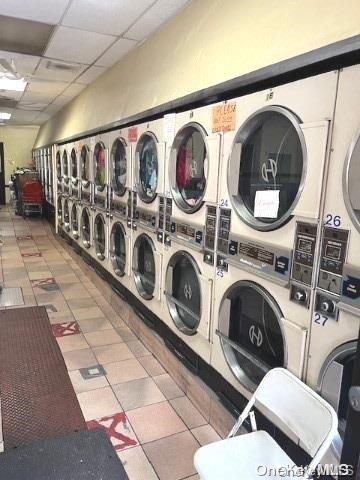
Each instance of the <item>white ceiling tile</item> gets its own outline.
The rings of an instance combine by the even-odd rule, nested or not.
[[[56,113],[60,110],[62,109],[63,105],[57,105],[53,103],[49,105],[48,105],[44,111],[44,112],[49,114],[52,115]]]
[[[77,96],[80,92],[86,88],[86,85],[84,84],[76,83],[72,83],[63,93],[64,95],[73,97]]]
[[[30,92],[26,91],[22,97],[20,103],[32,104],[33,103],[40,103],[46,105],[52,102],[52,100],[57,96],[54,94],[48,94],[36,92]]]
[[[77,83],[89,84],[93,82],[96,78],[106,71],[106,68],[97,66],[92,66],[87,70],[77,79]]]
[[[19,0],[1,0],[0,5],[0,15],[4,15],[47,23],[53,24],[57,24],[61,18],[70,0],[33,0],[29,1]]]
[[[45,53],[44,56],[72,62],[77,62],[85,64],[91,64],[112,44],[116,37],[82,30],[60,26],[56,30]]]
[[[20,100],[23,94],[23,92],[12,91],[8,90],[0,90],[0,99],[4,97],[8,99],[16,100]]]
[[[38,63],[40,59],[40,57],[22,54],[4,51],[0,50],[0,58],[6,59],[9,63],[13,60],[14,61],[16,70],[23,76],[33,74]],[[0,11],[1,9],[1,1],[0,3]]]
[[[146,38],[168,20],[179,12],[190,0],[158,0],[140,19],[136,21],[130,29],[126,31],[126,37],[141,41]]]
[[[43,80],[37,80],[33,79],[35,80],[31,80],[27,87],[26,92],[39,93],[43,94],[56,96],[63,92],[67,88],[69,84],[66,82],[54,82]]]
[[[40,112],[36,117],[35,119],[34,119],[36,123],[40,123],[41,124],[49,120],[53,114],[47,113],[49,112]]]
[[[28,121],[32,121],[38,116],[39,112],[37,111],[28,111],[19,109],[15,109],[13,112],[11,119],[12,120],[30,122]]]
[[[96,65],[104,67],[110,67],[116,63],[132,49],[136,46],[137,42],[136,41],[124,38],[121,38],[105,52],[96,63]]]
[[[58,95],[60,96],[56,97],[52,103],[52,104],[61,106],[61,107],[65,105],[70,102],[73,98],[73,97],[62,95]]]
[[[87,67],[86,65],[68,62],[64,62],[59,60],[55,60],[43,58],[40,63],[34,75],[35,78],[39,78],[49,80],[53,80],[70,82],[74,81],[76,77],[80,75]],[[58,65],[59,68],[54,69],[54,65]],[[69,66],[69,69],[65,68]]]
[[[61,24],[87,30],[107,34],[120,35],[143,13],[150,7],[154,0],[84,0],[73,0]]]

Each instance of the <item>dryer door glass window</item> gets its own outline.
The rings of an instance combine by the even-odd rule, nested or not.
[[[233,154],[239,158],[232,158],[231,165],[236,167],[238,174],[237,191],[232,192],[236,210],[241,217],[251,226],[260,230],[273,230],[285,223],[290,217],[293,209],[300,195],[303,181],[304,159],[303,137],[297,118],[278,106],[278,110],[268,109],[252,116],[238,132],[236,142],[241,144],[241,148],[234,149]],[[230,168],[228,172],[228,184],[232,185],[237,174]]]
[[[71,170],[72,184],[76,186],[78,182],[78,172],[77,159],[77,155],[75,149],[73,148],[71,152]]]
[[[96,216],[94,224],[95,248],[95,249],[97,256],[100,260],[104,260],[105,256],[105,223],[103,218],[100,214]]]
[[[63,215],[64,221],[64,225],[67,231],[68,230],[70,229],[70,222],[69,224],[70,219],[69,212],[69,207],[68,200],[66,199],[64,200]]]
[[[68,156],[66,150],[63,151],[62,160],[63,172],[64,178],[66,183],[68,183]]]
[[[155,262],[153,248],[151,241],[146,235],[141,235],[137,240],[134,247],[136,255],[135,272],[135,279],[137,288],[141,296],[146,299],[152,299],[155,288],[155,277],[156,273],[155,268]]]
[[[176,202],[181,209],[190,213],[196,211],[201,206],[206,187],[205,164],[207,156],[207,151],[204,136],[197,127],[189,126],[181,130],[176,137],[174,143],[177,152],[176,157],[176,187],[174,192],[174,198]]]
[[[89,148],[85,145],[84,145],[81,150],[80,161],[81,174],[81,178],[85,187],[85,188],[89,185],[90,177],[90,159]]]
[[[219,323],[219,329],[222,335],[222,344],[227,362],[238,380],[251,390],[254,390],[268,370],[275,367],[284,366],[284,341],[280,325],[282,314],[274,299],[260,286],[251,282],[241,281],[231,287],[222,302]]]
[[[170,260],[167,275],[167,298],[170,313],[178,329],[184,333],[190,335],[196,333],[201,317],[201,289],[199,281],[199,270],[193,258],[185,252],[177,252]]]
[[[150,203],[155,199],[158,180],[158,160],[156,142],[153,136],[149,134],[144,134],[140,139],[137,146],[136,156],[138,164],[137,167],[138,172],[137,187],[139,196],[145,203]]]
[[[112,187],[115,193],[120,196],[124,195],[126,191],[127,171],[127,162],[125,145],[121,139],[116,139],[112,147],[111,152],[112,174]]]
[[[57,212],[58,220],[59,224],[62,224],[62,197],[59,195],[57,199]]]
[[[348,209],[350,214],[354,221],[356,227],[360,231],[360,137],[359,137],[351,153],[349,160],[347,176],[347,183]]]
[[[95,183],[99,191],[103,191],[105,187],[106,173],[106,164],[105,166],[106,158],[106,152],[104,144],[101,142],[99,142],[95,145],[93,158],[95,171],[94,175],[95,179]]]
[[[61,166],[61,158],[59,150],[56,154],[56,167],[57,177],[60,181],[62,175]]]
[[[116,275],[121,276],[125,275],[126,261],[126,246],[125,235],[124,230],[121,224],[117,223],[112,227],[111,238],[111,260],[114,271]]]
[[[90,239],[91,235],[90,230],[90,219],[89,214],[87,209],[84,209],[82,213],[81,220],[81,235],[82,241],[86,249],[90,247]]]
[[[71,227],[74,238],[78,238],[79,227],[78,224],[78,214],[76,205],[75,204],[72,206],[71,215]]]

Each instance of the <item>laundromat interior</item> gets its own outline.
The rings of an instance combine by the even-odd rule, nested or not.
[[[0,480],[248,480],[266,478],[360,479],[360,2],[354,0],[34,0],[0,0]]]

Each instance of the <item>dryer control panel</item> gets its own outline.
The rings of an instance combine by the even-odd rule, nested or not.
[[[229,265],[233,265],[250,272],[271,280],[285,287],[289,287],[292,251],[288,249],[265,243],[254,241],[250,238],[245,237],[235,234],[230,231],[231,221],[231,209],[220,209],[218,238],[217,247],[217,266],[227,271]]]
[[[290,299],[295,302],[307,308],[310,308],[311,290],[314,285],[314,273],[316,265],[316,254],[318,231],[318,225],[310,223],[298,222],[297,221],[292,267],[290,293]]]
[[[315,309],[331,318],[337,319],[337,305],[341,291],[343,272],[346,257],[349,235],[349,231],[330,227],[324,227],[323,231],[321,247],[319,271],[317,282],[317,286],[318,290],[316,296]]]

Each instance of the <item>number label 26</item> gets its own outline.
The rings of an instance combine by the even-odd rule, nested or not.
[[[341,226],[341,218],[339,215],[327,214],[326,217],[324,224],[326,226],[330,226],[335,227],[337,228]]]

